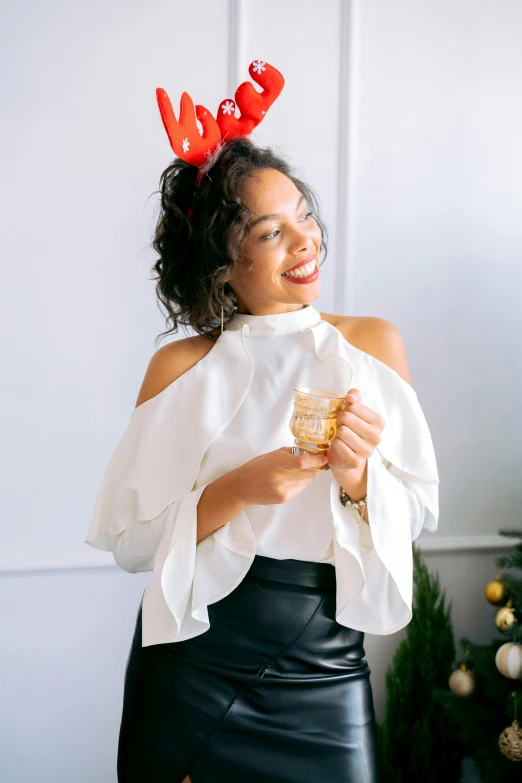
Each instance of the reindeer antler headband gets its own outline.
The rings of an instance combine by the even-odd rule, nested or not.
[[[179,121],[175,117],[171,102],[165,90],[161,88],[156,88],[156,96],[163,123],[172,148],[178,157],[199,168],[203,167],[213,153],[226,142],[236,137],[249,135],[262,120],[283,89],[284,79],[282,75],[276,68],[261,60],[254,60],[249,67],[250,77],[263,88],[260,94],[250,82],[245,81],[235,91],[235,102],[231,99],[225,99],[219,105],[216,119],[204,106],[197,104],[195,108],[189,93],[182,92],[180,104]],[[239,117],[235,116],[236,104],[241,113]],[[197,180],[198,185],[204,174],[201,170]],[[196,119],[201,123],[202,132],[197,128]]]

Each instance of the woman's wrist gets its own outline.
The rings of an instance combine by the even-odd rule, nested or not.
[[[361,517],[365,522],[369,523],[367,503],[364,503],[360,508],[353,505],[365,499],[367,495],[367,463],[366,461],[362,474],[358,475],[353,473],[353,471],[345,471],[337,475],[338,480],[342,490],[352,502],[350,505],[355,508]]]
[[[336,471],[336,476],[341,486],[353,501],[358,501],[364,498],[367,493],[367,461],[361,473],[355,473],[352,471]]]

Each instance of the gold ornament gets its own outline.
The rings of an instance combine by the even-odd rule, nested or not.
[[[509,760],[516,761],[522,761],[522,731],[519,726],[518,722],[516,718],[517,712],[517,693],[515,691],[511,694],[515,702],[515,716],[511,727],[505,729],[501,734],[499,738],[499,747],[501,751]]]
[[[502,753],[509,759],[513,761],[522,761],[522,731],[519,727],[518,721],[514,720],[511,727],[505,729],[500,736],[499,741],[499,746]]]
[[[522,679],[522,645],[515,642],[508,642],[500,647],[497,651],[495,658],[495,662],[498,670],[504,676],[513,679]]]
[[[465,662],[463,662],[457,670],[456,670],[450,675],[448,683],[451,691],[456,697],[468,697],[473,694],[475,687],[475,679],[473,673],[467,669]]]
[[[496,615],[495,622],[496,626],[500,631],[504,632],[516,622],[515,614],[511,606],[512,602],[510,598],[507,605],[498,611]]]
[[[496,605],[500,604],[507,596],[506,590],[504,586],[500,580],[500,576],[497,576],[495,580],[491,581],[486,585],[485,592],[485,597],[491,604]]]

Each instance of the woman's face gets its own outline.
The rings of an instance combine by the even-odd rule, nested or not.
[[[309,207],[305,199],[291,180],[276,169],[262,169],[246,181],[242,197],[251,214],[250,229],[243,247],[243,255],[254,267],[248,272],[243,261],[230,283],[238,297],[238,311],[255,315],[274,314],[298,309],[316,299],[320,293],[320,276],[317,270],[309,282],[295,282],[282,274],[304,260],[315,263],[318,271],[322,238],[321,230],[309,211]]]

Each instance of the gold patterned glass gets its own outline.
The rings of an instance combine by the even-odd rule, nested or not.
[[[290,423],[290,428],[294,438],[293,454],[325,454],[331,441],[335,438],[337,429],[337,418],[345,406],[345,395],[329,390],[311,387],[296,387],[294,391],[294,408]],[[326,464],[316,469],[323,470],[328,470],[330,466]]]

